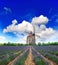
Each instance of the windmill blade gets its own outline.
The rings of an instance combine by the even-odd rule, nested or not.
[[[35,34],[35,36],[39,37],[40,39],[40,35]]]

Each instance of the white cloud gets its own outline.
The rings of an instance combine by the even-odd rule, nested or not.
[[[41,26],[35,25],[35,33],[38,38],[40,35],[40,39],[45,39],[52,36],[55,32],[55,30],[54,29],[49,27],[48,29],[45,25],[39,25]]]
[[[45,42],[43,43],[52,42],[58,42],[58,32],[56,30],[55,33],[51,34],[48,36],[42,36],[42,38],[40,38],[36,37],[36,43],[41,42],[41,43]],[[57,32],[57,33],[56,34],[56,32]]]
[[[15,42],[17,43],[21,43],[26,44],[26,36],[20,38]]]
[[[40,25],[40,29],[42,30],[46,30],[46,26],[44,25]]]
[[[38,43],[38,42],[47,42],[48,41],[48,39],[50,40],[51,37],[53,37],[53,35],[55,34],[55,30],[53,30],[53,28],[46,28],[46,26],[45,25],[41,25],[40,27],[38,27],[38,29],[36,29],[36,32],[35,32],[36,36],[35,37],[36,37],[36,43]],[[24,38],[25,41],[26,43],[27,35],[24,36],[23,38]],[[43,26],[41,27],[41,26]],[[37,28],[37,27],[36,27]],[[43,27],[43,28],[42,28]]]
[[[40,37],[41,38],[46,39],[52,36],[55,32],[52,28],[47,28],[44,30],[40,31],[39,35]]]
[[[45,41],[48,42],[58,42],[58,31],[54,31],[56,32],[52,35],[54,36],[52,36]]]
[[[41,32],[46,30],[46,26],[42,24],[40,26],[36,25],[34,25],[35,27],[35,33],[41,33]]]
[[[5,40],[5,37],[4,36],[0,36],[0,39]]]
[[[42,42],[42,41],[46,41],[49,39],[55,34],[55,30],[52,28],[49,27],[48,29],[45,24],[48,23],[48,18],[42,15],[40,15],[39,17],[36,17],[32,19],[32,22],[30,23],[29,22],[24,20],[24,21],[23,20],[21,24],[18,24],[17,20],[14,20],[12,21],[12,24],[6,27],[8,27],[3,30],[4,33],[6,33],[6,32],[11,32],[14,33],[16,36],[20,38],[21,37],[21,39],[18,40],[18,42],[21,40],[22,41],[26,42],[26,38],[28,34],[25,33],[29,33],[31,31],[34,32],[34,30],[33,30],[33,26],[35,27],[36,40],[39,42],[39,41]],[[21,33],[26,34],[23,36],[22,37],[20,36]],[[34,25],[33,24],[34,24]],[[38,25],[39,24],[39,25]],[[33,26],[32,26],[33,25]],[[39,37],[40,36],[40,37]]]
[[[14,25],[18,22],[17,21],[15,18],[12,22],[13,26]]]
[[[10,8],[6,7],[2,8],[8,13],[12,13],[12,10]]]
[[[49,39],[55,34],[55,30],[52,28],[48,28],[44,25],[40,25],[38,28],[38,30],[37,28],[35,33],[36,35],[36,42],[46,42],[48,38]]]
[[[34,17],[32,20],[33,25],[34,24],[38,24],[36,25],[41,24],[46,24],[47,23],[49,19],[46,17],[42,15],[38,16],[40,17]]]
[[[15,20],[13,20],[11,25],[7,26],[7,28],[3,30],[4,33],[8,32],[12,32],[15,33],[13,32],[21,33],[28,32],[32,31],[33,33],[33,28],[32,24],[24,20],[21,24],[15,24],[18,22]]]
[[[0,43],[8,42],[7,41],[5,36],[0,36]]]

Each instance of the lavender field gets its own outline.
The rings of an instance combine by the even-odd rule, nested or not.
[[[0,0],[0,65],[58,65],[58,0]]]
[[[58,45],[54,45],[52,46],[0,46],[0,65],[58,65]]]

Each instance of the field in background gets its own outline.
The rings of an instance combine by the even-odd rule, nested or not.
[[[56,42],[55,43],[48,43],[48,44],[45,44],[43,43],[43,44],[39,43],[37,45],[17,44],[16,43],[13,44],[13,43],[8,43],[6,44],[5,42],[4,44],[0,44],[0,65],[26,65],[28,63],[29,65],[32,65],[28,61],[30,61],[33,65],[58,65],[58,43]],[[31,48],[31,51],[30,51]],[[28,59],[30,59],[28,60]],[[27,62],[26,61],[27,61]],[[33,63],[34,63],[34,64]]]

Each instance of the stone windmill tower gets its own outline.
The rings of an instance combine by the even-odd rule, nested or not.
[[[31,30],[28,36],[27,37],[27,44],[31,44],[32,45],[36,44],[35,39],[35,27],[36,26],[32,25],[33,27],[33,31],[34,29],[33,33]]]
[[[36,42],[35,36],[39,37],[40,39],[40,36],[36,34],[35,33],[35,29],[36,31],[35,26],[33,23],[32,27],[33,25],[33,33],[31,30],[28,36],[27,37],[27,42],[25,43],[33,45],[37,43]]]
[[[31,31],[27,37],[27,44],[29,44],[34,45],[35,43],[35,33],[34,35]]]

